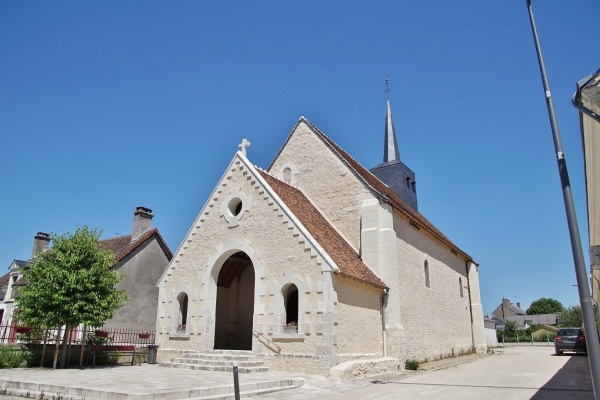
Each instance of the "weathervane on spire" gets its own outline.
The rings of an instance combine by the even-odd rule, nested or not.
[[[389,80],[387,76],[385,77],[386,89],[383,91],[386,92],[387,98],[389,101],[389,93],[391,89],[389,89]]]

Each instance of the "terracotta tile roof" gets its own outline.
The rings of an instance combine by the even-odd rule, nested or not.
[[[314,133],[323,140],[338,157],[346,163],[350,169],[354,171],[357,177],[367,185],[384,201],[416,222],[418,226],[423,227],[435,237],[447,245],[452,249],[463,255],[468,260],[473,261],[472,257],[458,248],[458,247],[420,213],[409,206],[391,189],[366,169],[304,117],[301,117],[297,124],[304,121]]]
[[[101,240],[98,242],[103,250],[110,250],[118,256],[131,242],[131,235],[125,235]]]
[[[261,170],[257,170],[290,210],[298,219],[337,265],[340,270],[340,275],[350,278],[381,288],[387,288],[386,284],[370,270],[368,266],[363,263],[356,252],[327,221],[300,190],[276,178]]]
[[[0,277],[0,287],[4,286],[8,286],[10,278],[10,273],[8,273]]]
[[[166,251],[169,259],[169,261],[172,257],[172,253],[164,240],[160,234],[157,228],[153,228],[145,233],[132,243],[131,240],[131,235],[127,235],[101,240],[100,243],[101,247],[105,250],[111,250],[116,254],[115,263],[118,263],[131,253],[146,241],[155,235]]]

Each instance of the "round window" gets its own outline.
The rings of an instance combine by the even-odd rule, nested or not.
[[[242,201],[241,199],[236,197],[230,200],[228,206],[230,213],[234,216],[238,216],[240,213],[242,209]]]

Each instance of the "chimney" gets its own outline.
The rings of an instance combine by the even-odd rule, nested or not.
[[[521,302],[517,302],[517,307],[520,308],[521,308],[520,303]]]
[[[50,234],[41,232],[38,232],[34,237],[34,243],[31,258],[35,257],[36,256],[50,247]]]
[[[145,207],[139,206],[134,213],[134,221],[132,235],[132,241],[136,240],[145,233],[152,228],[152,221],[153,215],[151,209]]]

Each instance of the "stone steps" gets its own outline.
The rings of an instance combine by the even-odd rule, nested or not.
[[[211,371],[226,372],[233,372],[233,365],[206,365],[190,363],[183,363],[169,362],[167,363],[160,363],[160,367],[183,368],[195,370]],[[238,367],[238,373],[247,373],[268,372],[270,368],[263,366],[258,366],[254,367]]]
[[[160,367],[186,368],[196,370],[229,372],[233,371],[233,364],[237,362],[238,368],[238,372],[243,373],[269,372],[269,368],[265,366],[263,361],[258,359],[254,353],[248,351],[230,350],[208,350],[200,352],[184,352],[182,357],[173,358],[168,362],[160,363]]]
[[[223,360],[211,358],[210,359],[200,358],[187,358],[183,357],[181,358],[172,358],[171,361],[173,363],[190,364],[211,366],[215,365],[217,366],[221,366],[225,363]],[[243,367],[259,367],[265,364],[261,361],[250,359],[245,360],[236,360],[237,364],[240,368]],[[229,365],[232,365],[234,361],[233,360],[228,362]]]
[[[2,388],[1,395],[10,395],[28,398],[45,399],[93,400],[97,399],[112,400],[151,400],[163,397],[163,395],[172,400],[184,399],[189,400],[229,400],[235,398],[234,385],[226,385],[210,387],[206,387],[190,390],[173,391],[166,393],[144,393],[140,394],[126,393],[121,393],[106,391],[54,385],[2,380],[0,384]],[[281,379],[240,384],[240,397],[243,398],[297,388],[303,385],[303,379]]]

